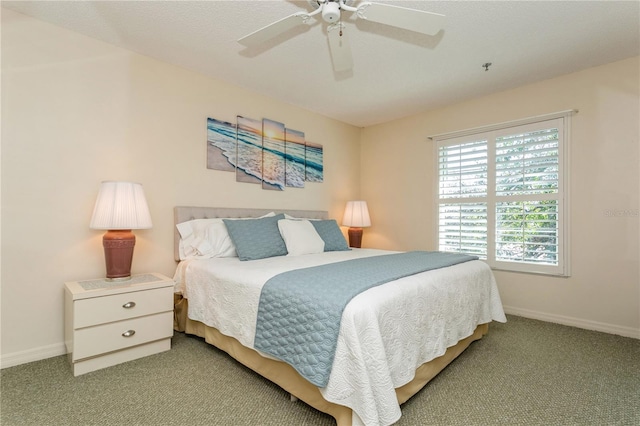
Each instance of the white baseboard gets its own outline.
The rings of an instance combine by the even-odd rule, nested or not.
[[[66,354],[66,347],[64,343],[60,343],[47,346],[40,347],[24,351],[7,354],[0,357],[0,368],[2,369],[28,363]]]
[[[624,336],[633,338],[640,339],[640,329],[599,322],[577,318],[558,315],[526,309],[517,308],[509,306],[503,306],[506,313],[527,318],[549,322],[586,329]]]

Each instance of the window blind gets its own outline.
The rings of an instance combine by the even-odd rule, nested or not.
[[[463,252],[479,256],[495,268],[511,270],[565,275],[569,272],[565,267],[566,251],[564,169],[565,162],[566,116],[502,128],[493,127],[488,131],[437,141],[438,177],[438,249],[442,251]]]

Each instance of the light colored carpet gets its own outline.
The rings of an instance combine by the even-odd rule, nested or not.
[[[640,425],[640,340],[510,316],[507,324],[491,324],[488,336],[475,343],[404,406],[399,426],[451,425]],[[5,369],[1,373],[1,426],[26,425],[276,425],[280,426],[335,425],[334,419],[299,402],[291,403],[287,393],[236,362],[224,353],[206,344],[200,339],[176,333],[170,351],[73,378],[65,356],[58,357]]]

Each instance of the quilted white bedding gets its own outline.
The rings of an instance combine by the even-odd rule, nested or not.
[[[418,366],[442,355],[446,349],[472,334],[477,325],[495,320],[501,322],[506,321],[496,283],[490,268],[482,261],[471,261],[449,267],[430,271],[393,281],[370,289],[353,298],[343,313],[334,363],[327,387],[319,389],[326,400],[352,408],[354,425],[389,425],[400,419],[401,413],[394,389],[411,381]],[[365,249],[298,256],[281,256],[241,263],[238,258],[218,258],[182,261],[175,272],[176,292],[181,293],[189,300],[188,318],[216,328],[223,334],[234,337],[245,346],[253,348],[256,320],[261,289],[268,279],[282,272],[339,261],[394,252]]]

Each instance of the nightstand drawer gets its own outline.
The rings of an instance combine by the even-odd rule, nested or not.
[[[73,353],[73,361],[137,345],[165,338],[172,337],[173,313],[170,311],[162,313],[80,329],[75,331]]]
[[[77,329],[99,324],[123,320],[156,313],[168,311],[172,311],[173,287],[164,287],[148,290],[140,291],[104,296],[73,301],[73,308],[74,328]]]

